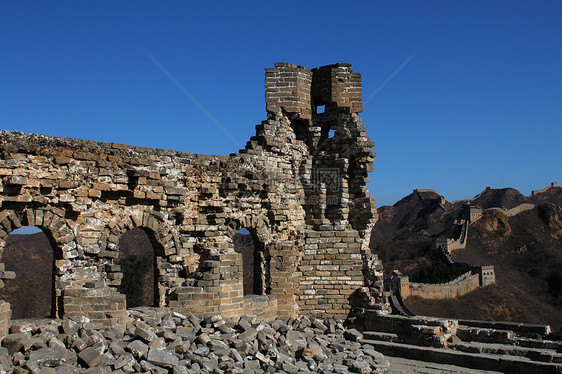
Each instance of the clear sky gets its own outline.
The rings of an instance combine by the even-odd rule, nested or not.
[[[238,151],[255,131],[254,126],[266,118],[264,98],[264,69],[280,61],[312,67],[347,61],[363,76],[364,121],[377,153],[369,187],[379,206],[393,204],[416,188],[436,188],[448,201],[472,197],[486,187],[514,187],[526,195],[555,181],[562,182],[562,1],[274,1],[0,1],[0,129],[4,129],[178,150],[196,153],[226,155]]]

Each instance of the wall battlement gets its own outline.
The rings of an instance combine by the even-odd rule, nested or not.
[[[243,150],[228,157],[201,155],[99,142],[6,131],[0,131],[0,243],[2,247],[8,234],[22,225],[36,226],[48,235],[55,257],[53,273],[57,317],[86,316],[98,325],[123,327],[127,303],[120,289],[122,277],[120,238],[129,230],[140,228],[146,233],[154,249],[156,304],[184,313],[239,315],[264,312],[271,316],[292,316],[300,313],[346,317],[351,308],[349,298],[359,289],[367,287],[374,303],[379,303],[384,312],[386,303],[382,290],[382,265],[368,247],[370,233],[376,219],[374,205],[366,186],[374,157],[373,146],[357,113],[361,110],[361,79],[347,63],[312,69],[279,62],[273,69],[266,69],[266,104],[269,118],[256,127],[256,133]],[[241,228],[247,228],[258,243],[254,294],[245,296],[242,285],[242,256],[234,251],[232,236]],[[316,112],[317,105],[326,105],[323,113]]]
[[[298,118],[310,120],[313,112],[317,114],[317,107],[322,106],[337,108],[346,108],[353,113],[362,112],[362,102],[361,97],[362,91],[361,74],[351,71],[351,65],[342,63],[311,69],[289,63],[276,63],[274,68],[266,68],[266,111],[271,112],[278,112],[282,110]]]

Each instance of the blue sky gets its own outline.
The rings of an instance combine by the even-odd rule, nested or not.
[[[555,181],[562,182],[562,1],[248,1],[244,2],[142,1],[1,1],[0,6],[0,129],[4,129],[178,150],[196,153],[227,155],[238,150],[255,131],[254,126],[266,118],[264,98],[264,69],[279,60],[312,67],[347,61],[363,76],[363,99],[375,94],[365,105],[362,117],[377,153],[369,187],[379,206],[392,204],[416,188],[434,188],[450,200],[472,197],[486,187],[515,187],[526,195]],[[164,73],[155,60],[186,90],[184,91]],[[234,142],[217,126],[216,121],[235,137]],[[201,104],[196,106],[186,91]]]

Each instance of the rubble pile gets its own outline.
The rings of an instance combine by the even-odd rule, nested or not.
[[[286,320],[278,319],[269,324],[254,318],[224,319],[219,314],[201,318],[194,315],[184,315],[163,309],[138,308],[130,310],[126,330],[122,333],[112,328],[98,329],[86,319],[15,324],[0,348],[0,363],[2,372],[15,373],[120,373],[264,373],[384,373],[390,365],[383,355],[367,344],[361,344],[362,334],[354,329],[347,329],[334,319],[323,320],[303,316]]]

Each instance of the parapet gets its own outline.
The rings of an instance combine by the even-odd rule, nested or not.
[[[352,113],[358,113],[363,111],[361,96],[362,92],[362,83],[361,74],[353,72],[350,64],[342,63],[312,69],[313,77],[312,85],[313,101],[314,106],[326,105],[328,107],[348,108]]]
[[[362,102],[361,97],[362,89],[361,74],[353,72],[350,64],[340,63],[312,69],[289,63],[276,63],[274,68],[266,68],[266,109],[268,113],[283,110],[288,113],[294,114],[297,118],[306,119],[312,119],[312,113],[316,114],[318,106],[326,106],[326,109],[335,108],[343,108],[355,113],[362,112]]]
[[[540,190],[534,190],[531,192],[531,196],[535,196],[537,194],[542,193],[547,191],[551,188],[555,188],[559,187],[558,183],[556,182],[552,182],[550,185]]]

